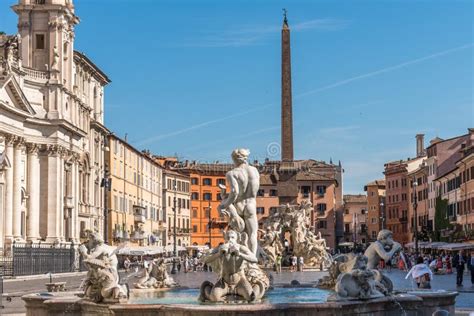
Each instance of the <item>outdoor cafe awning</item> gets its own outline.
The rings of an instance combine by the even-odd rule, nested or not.
[[[419,248],[429,249],[450,250],[450,251],[466,249],[474,249],[474,244],[472,243],[457,243],[435,242],[419,242],[418,244]],[[410,243],[405,244],[405,248],[415,248],[415,244],[414,242],[410,242]]]
[[[474,243],[451,243],[439,247],[438,249],[453,251],[460,250],[470,249],[474,249]]]
[[[120,249],[119,248],[118,254],[121,255],[137,256],[154,255],[163,253],[164,251],[163,247],[159,246],[147,246],[143,247],[138,246],[134,247],[124,247]]]

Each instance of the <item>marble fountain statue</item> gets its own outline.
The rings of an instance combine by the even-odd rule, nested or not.
[[[116,249],[105,244],[98,234],[90,233],[88,244],[80,246],[79,251],[88,270],[81,293],[65,292],[32,294],[23,296],[28,316],[67,315],[79,316],[92,315],[160,315],[164,316],[185,315],[193,316],[216,315],[295,315],[299,313],[306,315],[410,315],[429,315],[442,309],[454,314],[456,292],[438,291],[424,291],[395,293],[391,280],[376,268],[381,258],[387,260],[401,249],[401,245],[393,240],[391,231],[383,230],[379,233],[378,240],[370,245],[364,254],[336,256],[332,258],[328,255],[324,239],[309,230],[307,223],[311,205],[308,201],[296,206],[283,206],[265,222],[264,234],[259,245],[256,209],[256,197],[259,186],[259,172],[248,163],[249,151],[246,149],[236,149],[231,153],[235,167],[226,174],[228,188],[221,187],[223,198],[218,210],[228,218],[228,228],[225,233],[225,242],[204,255],[201,260],[212,267],[217,279],[205,281],[199,289],[180,288],[167,274],[165,261],[159,260],[152,263],[147,267],[144,277],[133,285],[137,288],[129,290],[127,285],[121,285],[117,269]],[[317,283],[306,283],[299,287],[288,288],[275,286],[270,290],[269,276],[258,264],[258,255],[261,247],[270,260],[274,260],[277,253],[283,250],[281,242],[283,232],[290,232],[293,251],[304,257],[307,264],[329,266],[329,274]]]

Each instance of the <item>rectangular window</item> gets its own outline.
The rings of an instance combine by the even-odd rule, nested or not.
[[[318,195],[324,195],[326,192],[326,186],[317,186],[316,189]]]
[[[217,184],[220,185],[218,184],[222,185],[225,185],[226,184],[226,180],[222,178],[218,179],[217,180]]]
[[[207,186],[211,186],[212,184],[212,179],[210,178],[204,178],[203,181],[203,185]]]
[[[197,225],[193,225],[193,233],[197,233],[198,231],[198,226]]]
[[[273,189],[271,189],[270,192],[270,196],[274,197],[277,196],[277,190]]]
[[[263,208],[265,207],[257,207],[257,214],[264,214],[265,209]]]
[[[264,190],[263,189],[259,189],[257,192],[257,196],[259,197],[263,197],[264,195]]]
[[[318,228],[321,229],[326,229],[327,227],[327,222],[324,220],[322,220],[318,222]]]
[[[198,178],[191,178],[191,184],[193,185],[197,185],[198,183]]]
[[[45,49],[45,35],[43,34],[36,34],[36,49],[40,49],[41,50]]]
[[[210,193],[204,193],[203,195],[203,199],[207,201],[210,201],[212,197],[212,194]]]
[[[198,216],[197,208],[196,210],[195,208],[192,210],[193,218],[197,218]]]

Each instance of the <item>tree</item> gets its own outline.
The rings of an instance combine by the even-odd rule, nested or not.
[[[435,214],[434,222],[433,241],[445,241],[446,238],[442,237],[441,236],[441,230],[450,228],[449,217],[448,219],[447,212],[448,200],[446,199],[442,199],[441,197],[437,197],[436,201]]]

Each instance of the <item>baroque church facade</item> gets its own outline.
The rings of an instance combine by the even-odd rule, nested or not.
[[[18,35],[0,35],[0,248],[7,249],[12,242],[42,242],[53,243],[78,242],[87,229],[103,231],[104,189],[101,185],[105,170],[108,131],[104,125],[104,88],[111,80],[85,55],[74,50],[75,27],[79,22],[71,0],[20,0],[12,8],[18,16]]]

